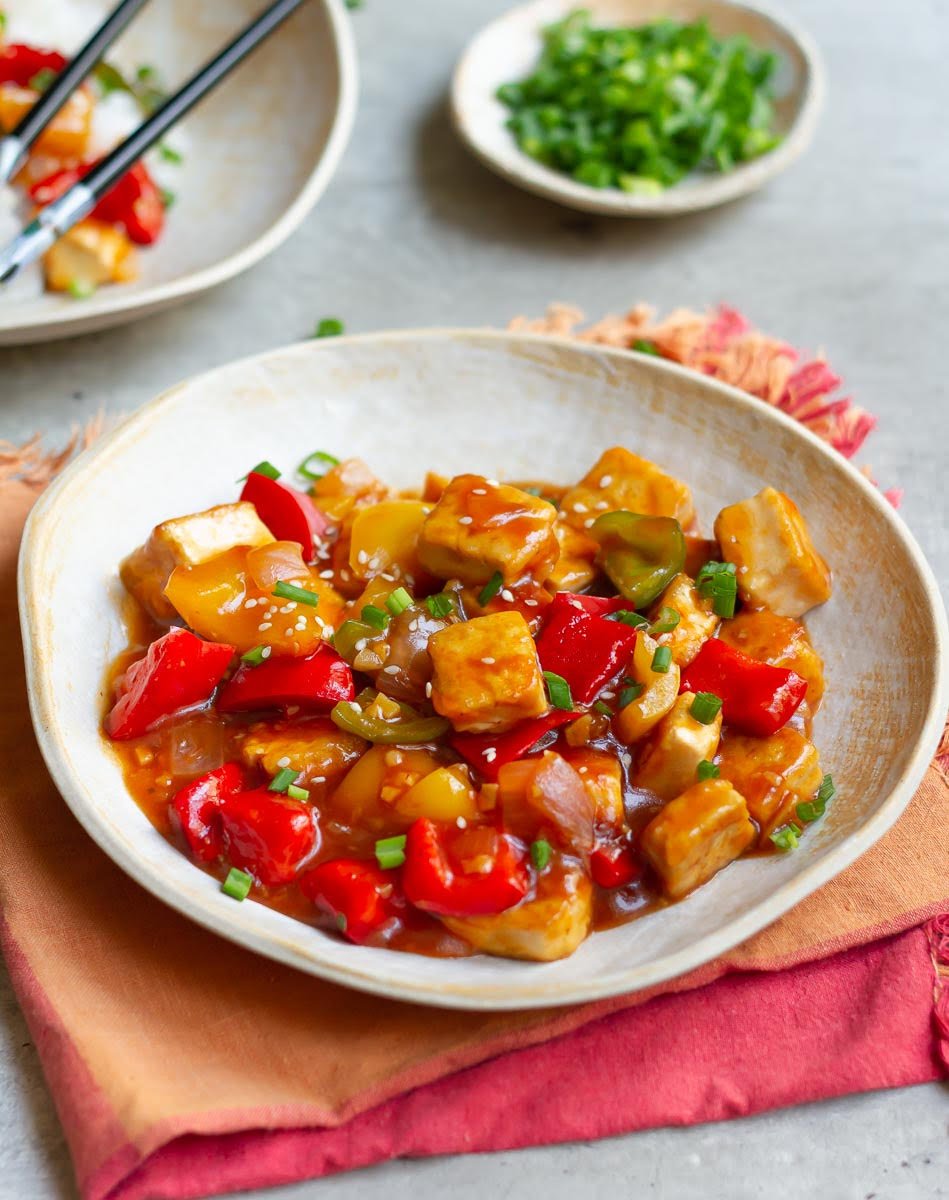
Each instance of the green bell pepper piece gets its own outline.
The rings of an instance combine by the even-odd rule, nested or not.
[[[447,719],[437,716],[426,717],[420,716],[408,705],[401,704],[402,720],[389,722],[365,711],[359,711],[351,702],[341,701],[335,705],[330,714],[332,720],[340,729],[354,734],[376,744],[418,744],[432,742],[445,734],[452,727]]]
[[[673,518],[650,516],[619,510],[605,513],[596,519],[589,532],[600,546],[596,561],[620,592],[638,610],[651,604],[682,569],[685,561],[685,543],[680,523]]]

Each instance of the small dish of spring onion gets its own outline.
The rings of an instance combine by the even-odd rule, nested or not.
[[[519,186],[573,208],[617,216],[672,216],[724,203],[754,190],[788,166],[809,145],[823,99],[823,68],[811,39],[770,13],[728,0],[532,0],[497,19],[474,38],[457,66],[452,85],[452,119],[465,142],[486,165]]]

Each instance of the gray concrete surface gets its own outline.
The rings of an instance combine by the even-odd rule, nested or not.
[[[570,299],[594,314],[646,299],[662,306],[730,301],[765,327],[807,347],[824,347],[854,396],[881,419],[862,456],[886,485],[901,483],[908,489],[903,510],[945,588],[949,581],[946,485],[949,408],[945,351],[949,260],[949,140],[945,135],[949,7],[944,0],[784,0],[785,6],[817,38],[829,67],[830,102],[809,156],[760,194],[724,209],[666,224],[588,220],[513,190],[468,158],[449,130],[444,98],[451,65],[468,37],[507,0],[370,0],[354,15],[363,73],[361,108],[353,141],[327,196],[293,240],[249,274],[196,302],[131,328],[48,347],[0,352],[0,435],[17,439],[42,428],[55,438],[99,408],[124,412],[183,376],[237,356],[304,337],[321,315],[339,315],[352,331],[411,325],[501,323],[517,312],[539,313],[550,298]],[[480,1157],[404,1163],[273,1192],[274,1200],[469,1197],[655,1196],[670,1200],[820,1197],[824,1200],[902,1200],[949,1195],[949,1088],[934,1085],[813,1105],[733,1123],[638,1134],[598,1143]],[[0,1198],[73,1196],[67,1153],[25,1028],[5,977],[0,982]]]

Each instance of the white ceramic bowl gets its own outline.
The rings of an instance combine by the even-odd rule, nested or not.
[[[819,54],[811,39],[783,18],[757,5],[721,0],[535,0],[507,12],[485,28],[469,45],[455,71],[451,95],[453,121],[462,138],[486,165],[516,185],[575,209],[614,216],[637,217],[673,216],[722,204],[755,190],[790,165],[810,143],[823,101],[824,73]],[[706,17],[714,34],[722,36],[744,33],[758,46],[778,52],[781,64],[775,80],[777,128],[784,140],[773,151],[723,174],[695,174],[656,196],[633,196],[616,189],[597,189],[575,181],[523,154],[505,123],[510,111],[495,98],[499,85],[525,77],[534,68],[542,47],[540,31],[576,8],[590,9],[596,24],[606,26],[638,26],[662,16],[688,21]]]
[[[357,69],[351,26],[340,0],[315,0],[300,9],[184,122],[188,150],[176,175],[175,200],[162,241],[139,254],[140,278],[133,283],[103,288],[86,301],[49,293],[25,300],[0,291],[0,345],[16,345],[81,334],[123,323],[189,298],[244,271],[282,243],[297,228],[319,199],[336,169],[352,128],[356,105]],[[169,87],[177,86],[262,9],[259,0],[165,0],[146,7],[119,42],[123,62],[153,64]]]
[[[642,988],[695,968],[765,926],[864,852],[902,812],[934,751],[946,706],[946,621],[935,583],[914,541],[890,506],[847,462],[787,417],[745,395],[656,358],[553,339],[500,332],[397,332],[306,343],[230,365],[182,384],[146,406],[79,459],[41,498],[29,521],[20,558],[20,600],[33,721],[47,763],[68,804],[95,841],[145,888],[212,930],[275,959],[353,987],[437,1005],[477,1008],[514,1008],[563,1004]],[[628,445],[690,483],[706,531],[720,507],[772,483],[799,500],[818,545],[835,569],[835,595],[808,623],[826,665],[827,696],[815,728],[824,768],[832,771],[840,791],[830,813],[793,854],[739,861],[685,901],[621,927],[592,935],[568,960],[543,965],[483,957],[447,961],[354,946],[251,901],[239,905],[154,830],[125,789],[118,763],[99,733],[105,666],[126,642],[119,612],[118,562],[161,519],[230,499],[247,465],[263,456],[290,469],[310,447],[363,456],[388,482],[417,485],[427,467],[450,473],[471,469],[491,475],[573,481],[609,444]]]

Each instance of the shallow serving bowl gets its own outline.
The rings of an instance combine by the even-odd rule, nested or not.
[[[304,5],[182,124],[187,150],[175,176],[175,203],[160,243],[138,255],[140,277],[132,283],[105,287],[85,301],[50,293],[28,298],[0,291],[0,345],[17,345],[85,333],[123,323],[191,297],[242,272],[280,245],[302,222],[324,191],[337,166],[350,133],[356,108],[357,70],[351,27],[340,0],[316,0]],[[168,87],[174,89],[227,42],[263,7],[258,0],[165,0],[146,7],[117,44],[122,63],[153,64]]]
[[[422,331],[329,340],[277,350],[192,379],[153,401],[80,458],[42,497],[29,520],[20,560],[20,600],[33,720],[46,761],[65,799],[90,834],[117,863],[160,898],[217,933],[285,963],[353,987],[437,1005],[476,1008],[520,1008],[574,1002],[641,988],[690,970],[761,929],[854,860],[890,827],[909,800],[934,751],[946,706],[946,618],[932,575],[912,538],[886,501],[847,462],[790,419],[745,395],[656,358],[536,336],[467,331]],[[654,459],[691,485],[705,531],[721,506],[772,484],[796,497],[835,574],[835,596],[808,623],[827,670],[827,696],[814,731],[825,769],[832,771],[840,793],[827,817],[792,854],[739,861],[682,903],[589,938],[571,959],[544,965],[481,957],[446,961],[352,945],[252,902],[238,904],[156,832],[125,790],[119,766],[99,732],[105,666],[126,642],[119,612],[118,562],[159,520],[231,499],[248,464],[264,456],[289,470],[310,447],[363,456],[387,480],[401,487],[419,483],[426,468],[568,482],[578,477],[606,447],[618,442]]]
[[[819,53],[810,38],[784,18],[758,4],[723,0],[532,0],[499,16],[472,40],[458,64],[452,81],[451,106],[454,125],[469,147],[487,166],[518,186],[575,209],[615,216],[636,217],[674,216],[718,205],[752,192],[789,166],[810,144],[823,101],[824,73]],[[590,10],[596,26],[639,26],[664,16],[688,22],[706,18],[714,35],[746,34],[755,45],[778,53],[780,66],[774,78],[776,128],[784,139],[773,151],[723,174],[694,174],[655,196],[634,196],[617,189],[599,189],[574,181],[570,176],[547,167],[522,152],[505,124],[510,111],[495,97],[500,84],[523,78],[533,70],[542,49],[541,30],[579,8]]]

